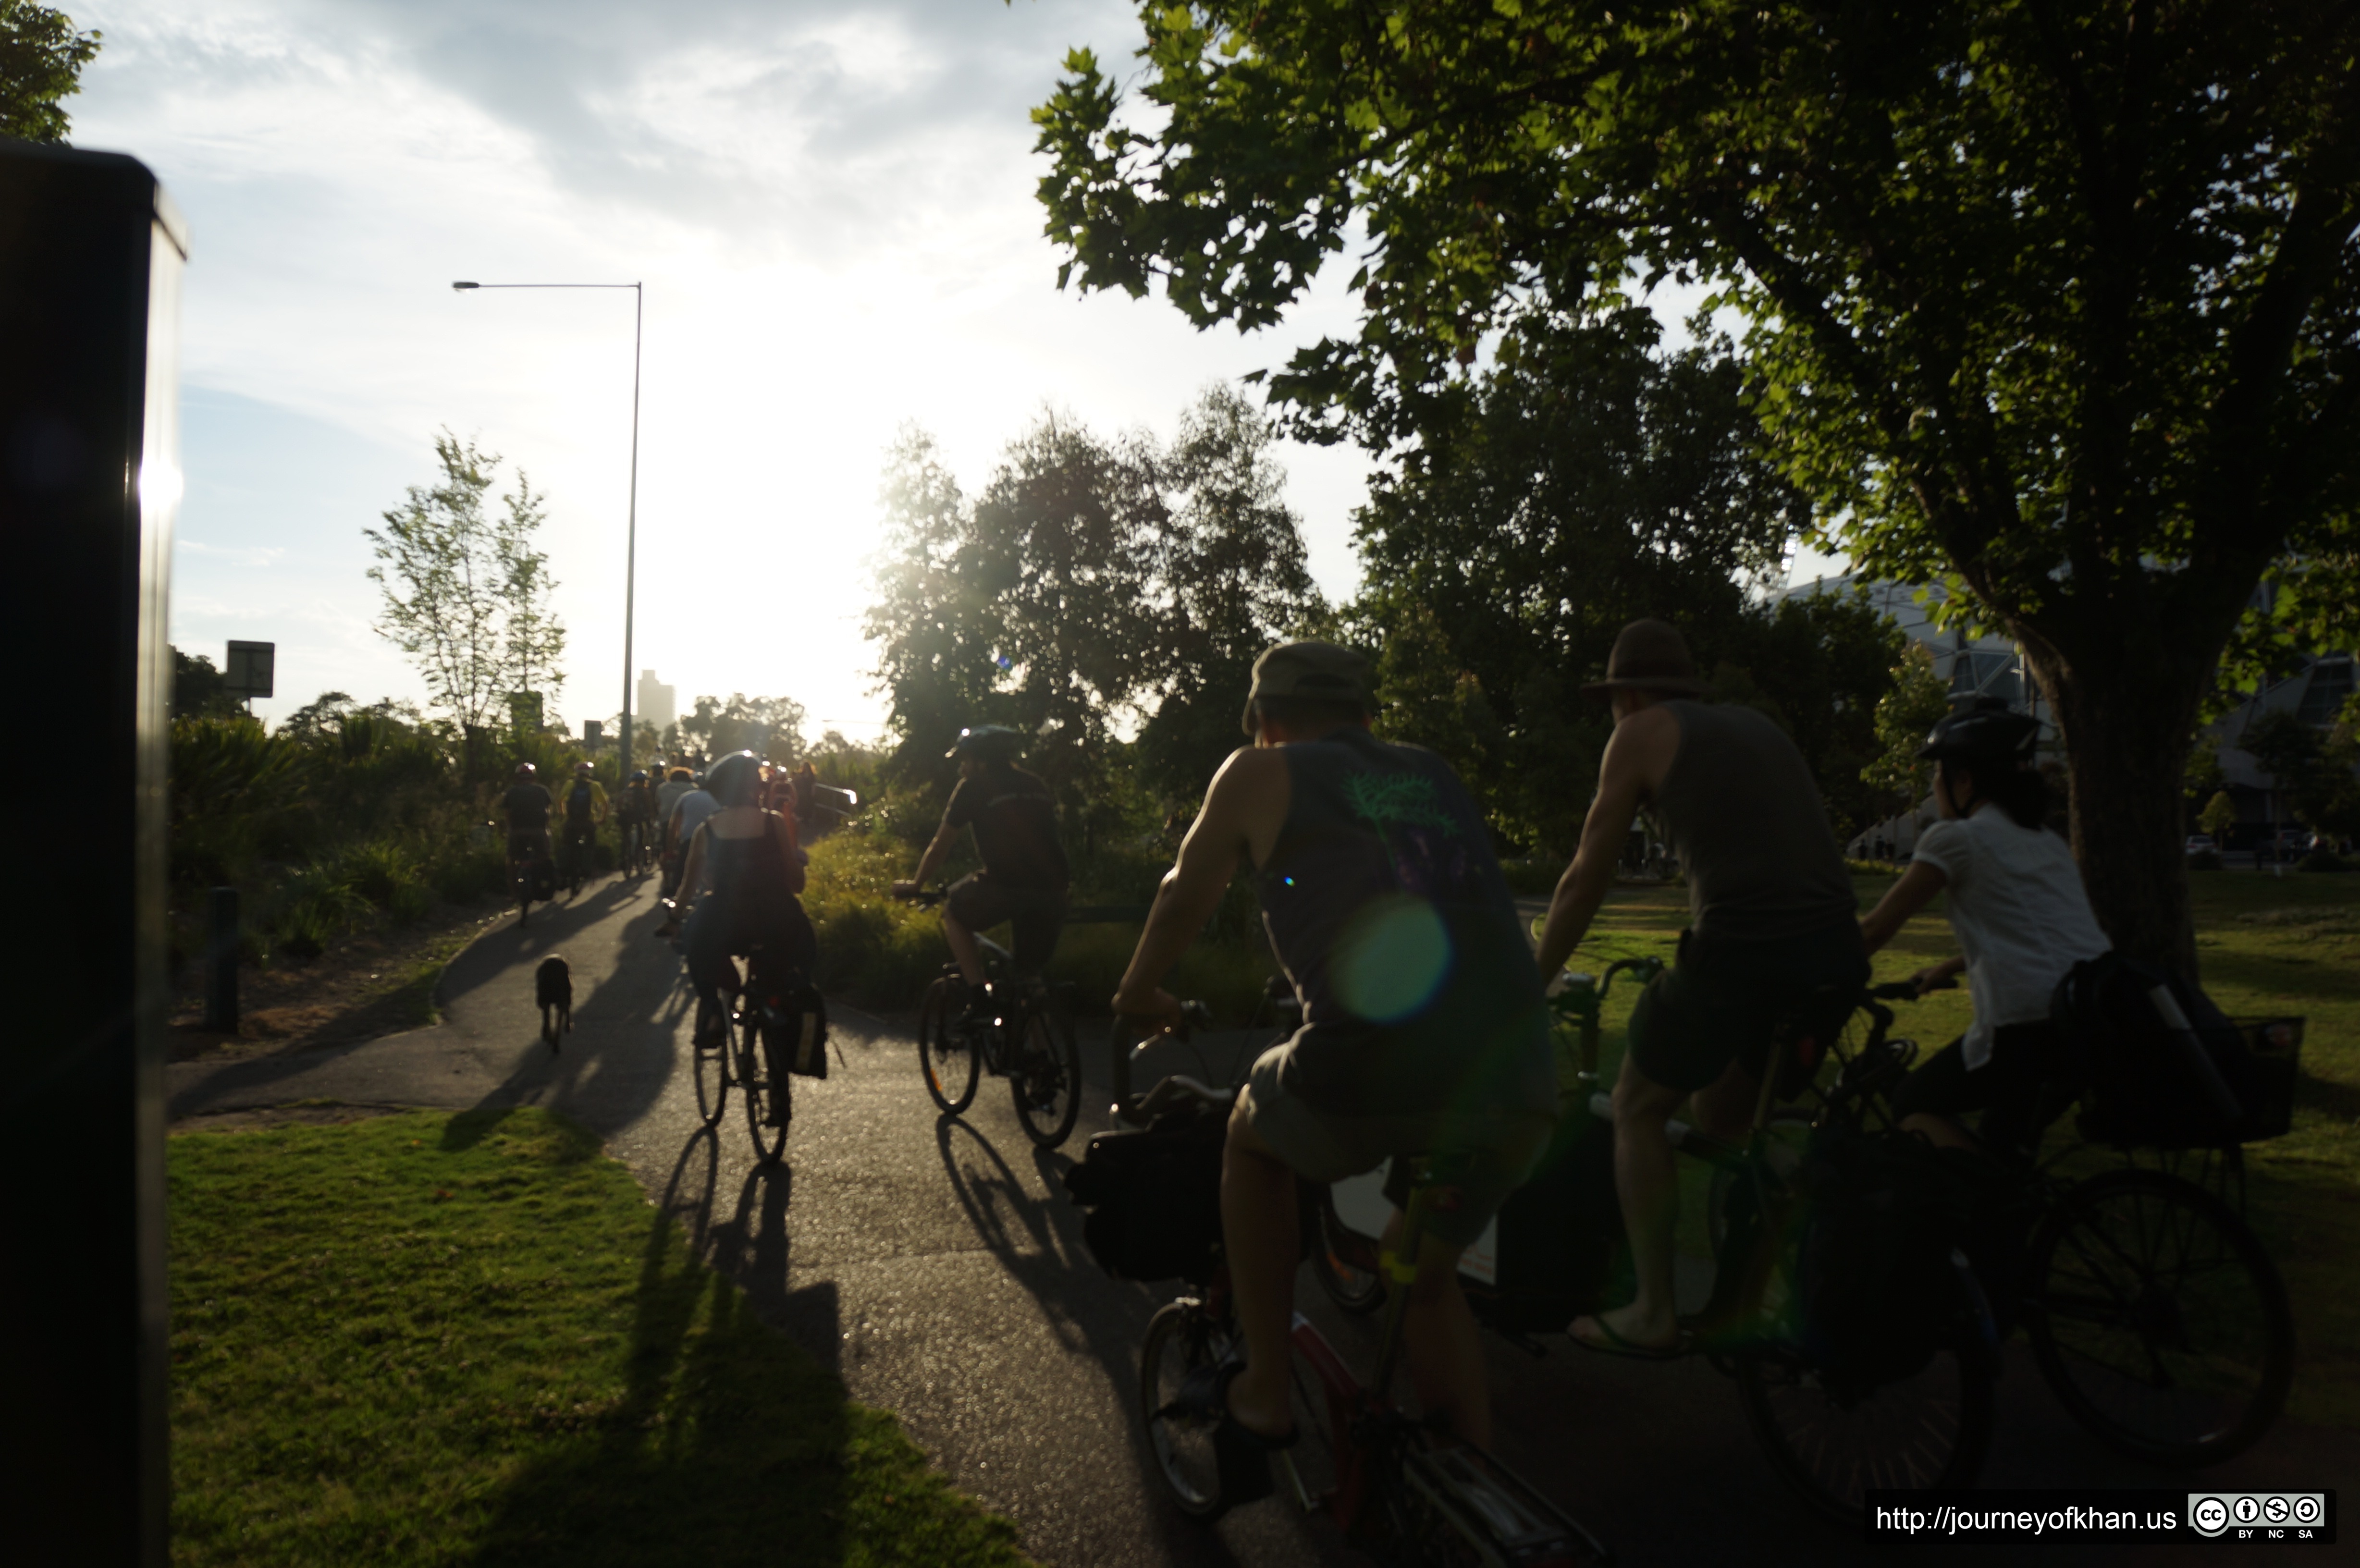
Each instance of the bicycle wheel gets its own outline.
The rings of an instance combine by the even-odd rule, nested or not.
[[[1152,1318],[1142,1345],[1139,1394],[1142,1422],[1156,1473],[1171,1500],[1185,1513],[1207,1519],[1217,1516],[1224,1509],[1213,1443],[1213,1424],[1170,1410],[1190,1371],[1218,1360],[1229,1349],[1229,1336],[1209,1321],[1199,1301],[1184,1297],[1161,1308]]]
[[[1953,1260],[1950,1342],[1918,1373],[1863,1390],[1829,1375],[1791,1345],[1774,1344],[1749,1348],[1734,1356],[1736,1377],[1750,1425],[1778,1474],[1815,1509],[1841,1524],[1861,1525],[1866,1491],[1878,1488],[1929,1490],[1972,1486],[1991,1440],[1997,1359],[1982,1337],[1984,1311],[1980,1291],[1962,1258]]]
[[[741,1045],[736,1073],[741,1085],[748,1126],[758,1160],[764,1166],[774,1166],[781,1160],[787,1138],[792,1110],[791,1086],[786,1074],[772,1073],[770,1064],[782,1051],[775,1050],[754,1018],[749,1016],[742,1028]]]
[[[729,1029],[726,1024],[710,1048],[696,1043],[710,1014],[701,998],[696,1007],[696,1025],[693,1032],[691,1051],[701,1121],[707,1128],[717,1124],[725,1112],[730,1080]]]
[[[2073,1187],[2046,1219],[2034,1241],[2026,1278],[2024,1315],[2042,1376],[2075,1420],[2107,1445],[2134,1458],[2173,1468],[2211,1465],[2245,1450],[2274,1422],[2288,1395],[2293,1359],[2293,1323],[2285,1285],[2260,1242],[2226,1204],[2191,1183],[2156,1171],[2124,1170],[2103,1174]]]
[[[1028,1137],[1039,1147],[1054,1149],[1064,1142],[1076,1124],[1084,1094],[1077,1037],[1063,999],[1053,992],[1032,1001],[1026,1009],[1022,1051],[1011,1081],[1016,1111]]]
[[[1349,1434],[1349,1424],[1339,1431],[1327,1385],[1298,1345],[1290,1346],[1290,1406],[1298,1439],[1294,1446],[1276,1454],[1283,1485],[1289,1475],[1303,1494],[1297,1500],[1307,1508],[1316,1508],[1337,1494],[1342,1478]]]
[[[1385,1288],[1378,1269],[1378,1243],[1348,1229],[1338,1215],[1330,1189],[1321,1188],[1315,1205],[1319,1231],[1310,1250],[1310,1265],[1315,1278],[1332,1302],[1347,1314],[1360,1315],[1374,1311],[1385,1300]]]
[[[929,1094],[942,1113],[956,1116],[971,1104],[977,1090],[980,1065],[977,1045],[963,1024],[964,987],[946,977],[936,981],[924,995],[918,1026],[921,1063]]]

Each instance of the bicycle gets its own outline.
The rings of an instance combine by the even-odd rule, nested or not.
[[[642,819],[629,819],[620,822],[620,862],[623,875],[635,877],[644,875],[650,868],[652,859],[648,825]]]
[[[716,1126],[725,1114],[730,1088],[740,1088],[758,1162],[774,1167],[782,1157],[792,1113],[792,1081],[793,1064],[825,1048],[825,1018],[813,1008],[791,1006],[791,999],[809,992],[802,971],[771,957],[766,945],[757,942],[748,953],[745,985],[725,1019],[717,1019],[700,997],[692,1045],[693,1065],[701,1119],[705,1127]],[[667,911],[677,920],[678,908],[667,901]]]
[[[568,823],[563,839],[563,867],[565,878],[570,884],[570,897],[578,898],[586,877],[595,842],[595,827],[591,825]]]
[[[529,922],[530,905],[537,899],[549,902],[557,882],[554,863],[546,829],[536,833],[510,833],[507,868],[510,891],[519,905],[519,926]],[[550,892],[546,895],[539,891],[545,867]],[[531,841],[529,854],[518,854],[520,841]]]
[[[983,1073],[1010,1079],[1015,1110],[1028,1138],[1043,1149],[1060,1147],[1076,1126],[1085,1088],[1067,985],[1051,985],[1038,976],[1016,977],[1011,953],[980,935],[977,939],[986,973],[986,1012],[969,1009],[970,993],[956,964],[947,964],[923,996],[918,1027],[921,1064],[929,1094],[942,1114],[956,1116],[972,1104]],[[931,909],[942,902],[944,893],[919,891],[901,895],[902,900]]]
[[[1388,1293],[1375,1371],[1365,1384],[1356,1379],[1324,1335],[1298,1311],[1293,1321],[1290,1377],[1298,1443],[1272,1455],[1284,1475],[1284,1491],[1306,1511],[1325,1511],[1349,1535],[1403,1563],[1478,1563],[1509,1568],[1563,1568],[1613,1561],[1599,1540],[1488,1452],[1472,1443],[1450,1441],[1401,1410],[1390,1392],[1404,1358],[1408,1294]],[[1207,1519],[1227,1510],[1213,1447],[1214,1422],[1191,1412],[1178,1398],[1191,1373],[1230,1358],[1240,1344],[1224,1265],[1216,1260],[1197,1293],[1169,1301],[1152,1317],[1143,1342],[1139,1395],[1143,1426],[1158,1478],[1176,1507]],[[1393,1281],[1405,1285],[1415,1278],[1414,1258],[1435,1205],[1453,1203],[1454,1163],[1445,1157],[1415,1157],[1399,1254],[1386,1254],[1381,1265]],[[1211,1114],[1225,1114],[1236,1093],[1174,1077],[1152,1091],[1139,1108],[1143,1116],[1194,1097]]]
[[[1999,1157],[2028,1239],[2015,1290],[2002,1299],[2022,1321],[2042,1377],[2071,1417],[2099,1441],[2128,1457],[2169,1469],[2217,1464],[2248,1448],[2276,1421],[2290,1387],[2294,1348],[2290,1301],[2275,1264],[2242,1216],[2245,1170],[2238,1144],[2164,1151],[2162,1168],[2139,1167],[2126,1143],[2109,1142],[2120,1163],[2092,1175],[2065,1171],[2101,1140],[2080,1137],[2045,1154],[2005,1150]],[[2249,1050],[2283,1061],[2289,1083],[2304,1020],[2282,1018],[2243,1021]],[[1872,1000],[1916,1000],[1915,988],[1906,983],[1872,988]],[[1872,1005],[1873,1033],[1888,1029],[1892,1014]],[[2034,1116],[2037,1127],[2054,1120],[2046,1100]],[[2179,1173],[2193,1154],[2197,1181]]]

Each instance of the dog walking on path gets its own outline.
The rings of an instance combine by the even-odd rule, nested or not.
[[[542,1015],[542,1038],[553,1053],[559,1049],[561,1035],[571,1029],[572,984],[569,964],[562,955],[552,954],[541,961],[536,971],[537,1003]]]

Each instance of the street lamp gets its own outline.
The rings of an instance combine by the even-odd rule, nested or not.
[[[641,324],[643,317],[643,291],[641,283],[614,284],[488,284],[459,279],[450,285],[455,292],[488,289],[630,289],[635,293],[633,415],[627,552],[627,570],[623,696],[619,738],[620,755],[618,776],[628,776],[632,757],[632,703],[633,625],[635,602],[636,490],[639,397]]]

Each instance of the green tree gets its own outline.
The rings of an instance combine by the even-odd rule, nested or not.
[[[1382,444],[1426,436],[1464,416],[1467,365],[1489,335],[1522,336],[1536,312],[1609,309],[1666,276],[1699,279],[1743,320],[1761,415],[1787,467],[1866,573],[1958,587],[1957,611],[2000,624],[2021,644],[2069,747],[2073,837],[2094,904],[2120,949],[2193,964],[2177,789],[2202,698],[2257,582],[2277,563],[2351,550],[2360,476],[2360,9],[2336,0],[2192,7],[2125,0],[1947,0],[1829,7],[1786,0],[1526,0],[1519,5],[1364,7],[1286,0],[1205,0],[1187,7],[1143,5],[1142,119],[1086,50],[1034,116],[1052,165],[1040,188],[1066,279],[1164,295],[1196,321],[1273,322],[1360,231],[1359,332],[1301,351],[1271,384],[1315,428]]]
[[[243,701],[231,695],[226,689],[224,673],[216,668],[206,655],[187,655],[176,648],[171,650],[174,669],[169,712],[172,717],[242,717],[246,711]]]
[[[60,101],[79,92],[80,71],[99,51],[104,36],[97,30],[79,31],[66,14],[24,0],[0,0],[0,135],[38,143],[64,144],[70,125]]]
[[[1169,803],[1195,801],[1222,760],[1241,743],[1238,719],[1256,657],[1325,612],[1323,600],[1309,576],[1298,520],[1283,501],[1285,475],[1271,454],[1276,433],[1262,412],[1233,388],[1216,384],[1182,415],[1177,440],[1158,466],[1159,484],[1169,497],[1169,517],[1149,593],[1160,604],[1141,605],[1141,613],[1159,620],[1157,669],[1150,680],[1152,712],[1138,738],[1144,786]]]
[[[2223,789],[2214,793],[2203,808],[2198,819],[2198,825],[2202,832],[2214,839],[2217,844],[2224,844],[2240,819],[2236,801]]]
[[[564,629],[547,604],[554,584],[532,543],[544,514],[520,472],[500,518],[487,518],[484,503],[501,459],[445,431],[437,436],[434,449],[444,472],[438,485],[410,487],[405,506],[384,514],[384,529],[364,529],[378,562],[367,574],[381,589],[382,604],[375,629],[411,658],[426,683],[430,702],[466,729],[484,729],[515,692],[553,693],[563,686],[563,673],[553,661],[563,648]]]
[[[1876,706],[1873,722],[1878,752],[1861,775],[1867,785],[1883,795],[1888,810],[1907,810],[1931,791],[1933,765],[1917,756],[1929,732],[1950,710],[1950,692],[1934,670],[1932,655],[1923,645],[1911,642],[1893,668],[1891,687]]]
[[[701,753],[712,758],[740,750],[751,750],[770,760],[783,762],[802,757],[805,745],[802,728],[808,713],[803,704],[785,697],[749,697],[734,692],[726,703],[712,696],[697,696],[690,713],[680,719],[678,727]]]

